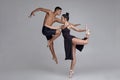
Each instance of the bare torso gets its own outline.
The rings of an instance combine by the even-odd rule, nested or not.
[[[53,23],[57,21],[55,20],[56,18],[55,14],[52,12],[48,14],[47,12],[44,19],[44,21],[43,25],[46,25],[52,26]],[[47,27],[48,26],[46,26],[46,27]]]

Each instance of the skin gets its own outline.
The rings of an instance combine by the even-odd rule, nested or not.
[[[58,18],[55,16],[59,16],[61,14],[62,10],[59,9],[55,11],[52,11],[48,9],[42,8],[38,8],[34,10],[33,10],[30,15],[29,17],[35,16],[35,14],[33,13],[40,11],[44,12],[47,14],[45,16],[43,25],[47,27],[52,29],[56,29],[56,31],[55,36],[54,34],[51,40],[48,40],[48,46],[51,52],[53,59],[53,61],[54,59],[57,65],[58,63],[58,62],[54,49],[54,45],[53,41],[58,37],[59,37],[61,33],[59,29],[61,28],[59,27],[52,27],[53,23],[58,22],[59,23],[63,23],[60,21],[62,20]]]

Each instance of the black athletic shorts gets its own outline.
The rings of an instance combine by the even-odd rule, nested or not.
[[[55,29],[51,29],[45,26],[43,26],[42,31],[43,35],[45,35],[48,41],[49,40],[51,39],[54,34],[55,36],[56,30]]]

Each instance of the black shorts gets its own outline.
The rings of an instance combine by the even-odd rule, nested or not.
[[[45,35],[48,41],[49,40],[51,39],[54,34],[55,36],[56,30],[55,29],[51,29],[45,26],[43,26],[42,31],[43,35]]]

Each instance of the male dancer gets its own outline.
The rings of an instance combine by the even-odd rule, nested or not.
[[[53,59],[56,63],[57,65],[58,63],[58,62],[54,49],[54,48],[53,44],[54,46],[53,42],[56,38],[60,36],[61,33],[60,28],[61,27],[49,27],[53,25],[53,23],[58,22],[59,23],[63,23],[60,21],[62,20],[56,17],[56,16],[60,15],[62,11],[62,8],[60,7],[56,7],[54,10],[54,11],[48,9],[42,8],[38,8],[32,11],[29,17],[34,16],[35,16],[34,13],[40,11],[47,13],[46,14],[44,20],[42,31],[43,35],[45,35],[47,39],[48,43],[48,46],[50,50],[53,57]]]

